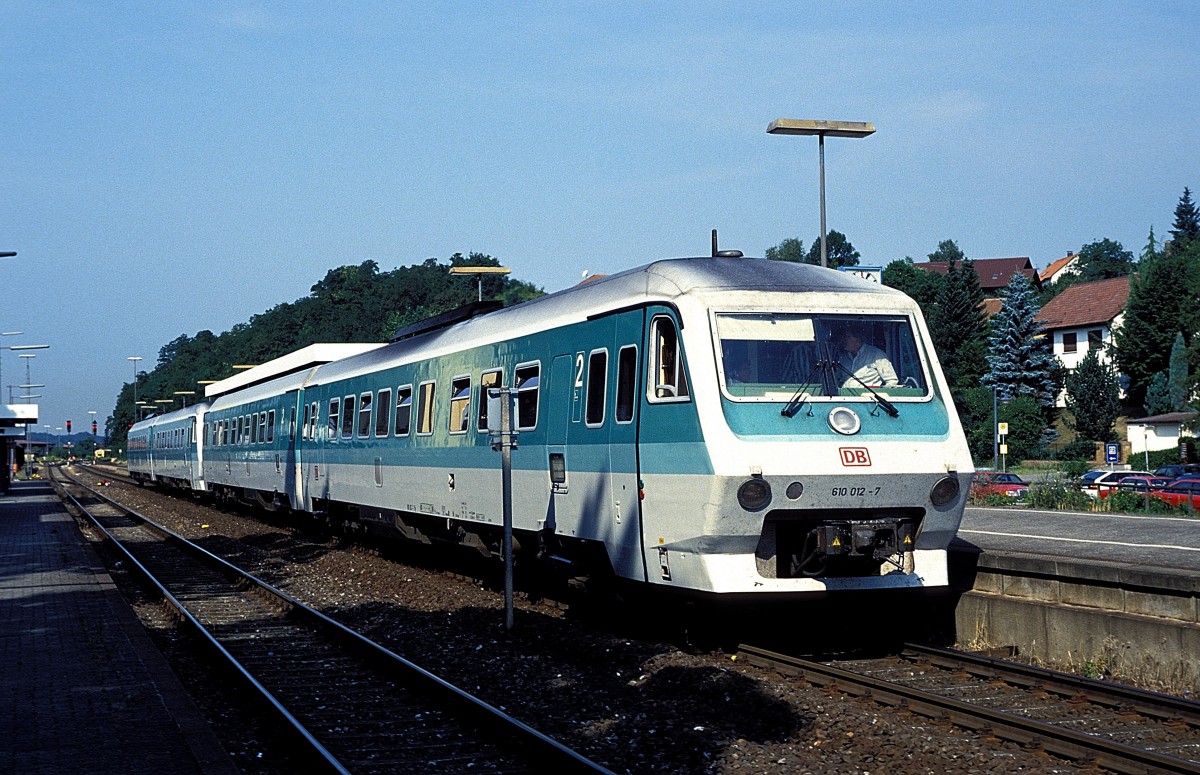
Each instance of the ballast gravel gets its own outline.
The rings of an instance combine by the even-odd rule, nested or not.
[[[416,551],[368,551],[339,540],[292,528],[283,516],[272,515],[266,520],[112,482],[110,495],[270,583],[617,773],[885,774],[1069,773],[1091,771],[1021,746],[898,709],[854,698],[739,662],[732,653],[698,646],[633,622],[645,619],[620,603],[601,606],[517,595],[512,631],[505,630],[503,592],[464,573],[427,566]],[[207,713],[234,760],[247,773],[295,772],[295,765],[256,729],[249,708],[223,709],[214,699],[220,681],[184,655],[175,667]],[[171,642],[169,618],[148,610],[148,626],[161,642]]]

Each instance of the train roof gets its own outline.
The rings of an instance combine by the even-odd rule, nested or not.
[[[290,353],[206,386],[204,396],[211,398],[242,389],[319,365],[339,360],[363,353],[384,346],[383,343],[316,343]]]
[[[137,422],[130,427],[129,434],[169,424],[198,416],[207,408],[207,404],[196,404],[191,406],[179,408],[162,414],[155,414]]]
[[[709,257],[666,259],[584,283],[542,297],[420,333],[373,350],[323,365],[315,374],[313,385],[390,365],[455,351],[503,338],[513,338],[647,303],[674,303],[688,294],[729,300],[735,291],[759,299],[764,294],[844,294],[886,296],[897,305],[915,309],[915,303],[901,292],[843,272],[805,264],[760,259]]]

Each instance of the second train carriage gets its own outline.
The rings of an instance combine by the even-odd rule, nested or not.
[[[514,389],[520,448],[513,453],[513,513],[519,543],[554,556],[602,563],[623,579],[707,593],[808,593],[835,590],[945,586],[947,546],[958,528],[972,467],[966,443],[918,308],[906,295],[828,269],[762,260],[707,258],[662,261],[512,307],[285,374],[257,384],[256,369],[211,387],[204,463],[210,486],[423,539],[448,538],[488,551],[498,546],[501,517],[501,469],[487,433],[485,390],[499,385]],[[896,374],[884,384],[855,382],[841,361],[834,333],[850,327],[886,355]]]
[[[131,475],[140,481],[203,492],[205,487],[202,471],[204,446],[198,443],[197,435],[204,420],[205,404],[198,404],[151,417],[134,424],[128,432],[128,465]]]

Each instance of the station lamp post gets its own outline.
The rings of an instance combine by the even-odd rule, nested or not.
[[[186,408],[187,406],[187,396],[195,396],[195,391],[174,391],[174,395],[181,397],[183,403],[183,407]]]
[[[875,129],[873,123],[817,120],[785,119],[781,118],[771,122],[766,132],[778,135],[815,135],[819,137],[820,175],[820,184],[821,267],[827,267],[828,262],[827,257],[824,150],[825,136],[856,138],[862,138],[874,133]]]
[[[0,357],[4,350],[9,350],[19,352],[34,350],[48,349],[50,345],[22,345],[0,346]],[[19,335],[24,332],[15,331],[13,332],[0,332],[0,336],[8,336]],[[2,370],[0,370],[0,384],[2,384]]]
[[[136,407],[138,402],[137,393],[137,382],[138,362],[144,359],[140,356],[128,356],[127,360],[131,361],[133,365],[133,400]]]
[[[452,266],[449,271],[451,275],[473,275],[477,277],[478,291],[478,300],[482,302],[482,279],[485,274],[502,275],[506,275],[510,273],[511,269],[507,267],[497,266]]]

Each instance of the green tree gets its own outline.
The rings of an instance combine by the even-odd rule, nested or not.
[[[1159,254],[1158,244],[1155,236],[1153,226],[1151,226],[1149,232],[1147,243],[1139,257],[1139,262],[1145,264],[1157,258]]]
[[[1006,401],[1021,396],[1029,396],[1042,408],[1054,407],[1056,398],[1055,384],[1052,373],[1055,361],[1049,338],[1044,335],[1044,327],[1037,317],[1040,309],[1035,300],[1035,293],[1027,278],[1021,274],[1014,274],[1007,287],[1002,308],[992,320],[987,361],[989,371],[981,379],[982,384],[996,388],[999,398]]]
[[[1172,411],[1184,411],[1189,408],[1188,401],[1190,394],[1190,386],[1187,350],[1182,333],[1177,332],[1171,348],[1168,363],[1167,379],[1168,396]]]
[[[934,345],[953,391],[958,393],[979,380],[987,370],[986,357],[987,324],[982,308],[983,296],[973,263],[969,259],[960,263],[951,261],[943,284],[939,287],[930,324]]]
[[[1108,239],[1103,239],[1083,246],[1078,253],[1076,282],[1089,282],[1127,275],[1134,270],[1134,256],[1118,242]]]
[[[1098,348],[1090,350],[1074,371],[1067,375],[1065,382],[1067,405],[1074,417],[1073,426],[1079,436],[1087,440],[1105,442],[1112,438],[1115,421],[1122,411],[1117,374],[1111,364],[1100,360]]]
[[[1042,449],[1045,425],[1042,409],[1031,396],[1020,396],[1009,401],[1001,403],[998,410],[999,421],[1008,423],[1008,433],[1005,438],[1005,442],[1008,446],[1007,458],[1011,461],[1017,461],[1037,457]]]
[[[858,266],[860,255],[843,233],[836,231],[830,231],[826,236],[827,267],[834,268],[849,266]],[[819,235],[817,239],[811,246],[805,258],[806,264],[821,265],[821,248]]]
[[[910,257],[894,261],[885,266],[882,273],[883,284],[901,291],[915,300],[928,318],[935,305],[938,292],[945,279],[941,274],[917,268]]]
[[[1144,408],[1147,414],[1152,416],[1173,412],[1174,408],[1170,393],[1169,380],[1166,372],[1157,372],[1152,377],[1146,392],[1144,403]]]
[[[1129,296],[1124,313],[1124,323],[1114,332],[1115,348],[1114,357],[1121,372],[1129,376],[1128,400],[1135,405],[1143,405],[1151,379],[1156,373],[1168,371],[1170,352],[1176,333],[1182,331],[1186,342],[1193,348],[1198,344],[1189,341],[1189,333],[1197,330],[1200,308],[1197,299],[1200,288],[1200,242],[1193,242],[1183,249],[1166,251],[1143,265],[1131,281]],[[1190,352],[1190,358],[1196,358],[1196,352]]]
[[[794,263],[805,263],[805,253],[802,240],[794,238],[787,238],[777,245],[766,249],[765,256],[768,260],[776,260]]]
[[[968,259],[954,240],[943,240],[938,245],[935,251],[927,256],[928,260],[932,262],[963,262]]]
[[[1191,198],[1190,189],[1186,187],[1175,209],[1175,219],[1171,233],[1173,246],[1177,249],[1183,247],[1185,243],[1194,241],[1200,238],[1200,213]]]

